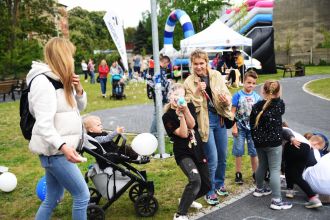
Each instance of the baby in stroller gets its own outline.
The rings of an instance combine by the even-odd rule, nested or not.
[[[122,68],[120,66],[117,61],[114,61],[111,66],[110,71],[110,73],[112,77],[111,81],[112,85],[112,96],[109,98],[113,98],[120,99],[127,97],[124,94],[124,86],[125,86],[123,77],[124,73]]]
[[[103,154],[113,162],[118,163],[121,159],[127,162],[138,163],[144,164],[150,161],[148,157],[143,157],[138,155],[131,147],[127,145],[119,147],[117,141],[112,140],[117,136],[120,135],[124,132],[124,127],[117,126],[116,130],[110,133],[103,131],[103,127],[102,124],[101,119],[97,116],[90,115],[85,117],[83,121],[84,122],[84,126],[86,130],[88,135],[95,139],[103,148],[98,147],[94,150],[98,153],[102,155]],[[105,169],[108,165],[101,159],[98,163],[101,169]]]
[[[119,127],[113,132],[108,133],[103,131],[102,123],[100,118],[96,116],[86,116],[83,121],[87,133],[82,151],[91,155],[96,159],[97,163],[89,166],[89,169],[85,176],[87,183],[90,178],[96,188],[90,188],[90,201],[87,212],[89,219],[105,219],[104,211],[125,192],[129,187],[129,197],[134,203],[135,210],[138,215],[146,217],[154,215],[158,208],[158,203],[154,195],[154,186],[152,181],[147,181],[146,171],[139,171],[129,163],[144,164],[150,162],[149,157],[139,156],[132,148],[126,144],[126,137],[121,134],[125,131],[123,127]],[[99,203],[102,197],[109,201],[101,207]]]

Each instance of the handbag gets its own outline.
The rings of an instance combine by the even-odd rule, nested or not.
[[[100,76],[97,76],[97,80],[96,78],[97,83],[100,83]]]

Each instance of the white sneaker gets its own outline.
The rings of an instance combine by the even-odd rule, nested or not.
[[[194,201],[193,202],[190,207],[195,209],[199,209],[203,208],[202,204],[198,202]],[[181,199],[182,198],[177,199],[179,200],[179,204],[181,200]]]
[[[174,220],[189,220],[187,216],[185,215],[179,215],[176,213],[175,212],[173,219]]]
[[[203,207],[201,203],[194,201],[193,202],[190,207],[193,208],[197,209],[201,209]]]

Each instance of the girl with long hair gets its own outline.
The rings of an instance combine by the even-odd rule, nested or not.
[[[280,98],[281,94],[281,87],[279,81],[269,80],[264,83],[261,92],[264,100],[260,101],[253,105],[250,117],[250,121],[251,133],[257,153],[259,161],[259,165],[255,174],[257,187],[253,194],[255,197],[259,197],[272,194],[272,196],[270,208],[277,210],[284,209],[289,209],[293,206],[291,203],[282,201],[281,195],[280,174],[282,155],[282,116],[285,111],[285,105],[282,99]],[[265,187],[264,182],[264,177],[268,168],[270,172],[270,189]]]
[[[45,171],[47,191],[45,200],[41,204],[37,213],[35,219],[40,220],[50,219],[53,211],[63,197],[65,188],[73,197],[72,214],[72,219],[81,220],[87,219],[87,207],[90,195],[87,185],[76,163],[82,162],[83,158],[77,153],[76,148],[81,144],[83,131],[81,117],[79,112],[86,108],[87,100],[87,96],[79,80],[79,76],[74,73],[74,59],[75,47],[69,40],[62,38],[56,37],[49,40],[44,48],[44,62],[33,62],[32,67],[27,76],[27,83],[31,85],[28,97],[29,101],[29,110],[36,120],[32,132],[32,136],[29,145],[30,150],[39,156],[41,164]]]

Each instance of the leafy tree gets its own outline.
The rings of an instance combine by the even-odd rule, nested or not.
[[[0,51],[0,70],[1,78],[11,77],[12,76],[17,77],[21,74],[26,74],[31,64],[31,61],[36,59],[41,58],[42,50],[39,42],[42,42],[48,38],[56,34],[54,14],[55,0],[6,0],[4,1],[0,1],[1,22]]]
[[[140,54],[142,51],[144,47],[144,50],[147,46],[145,39],[147,35],[147,31],[146,31],[144,26],[142,22],[143,21],[140,21],[137,28],[135,35],[134,41],[135,45],[133,52],[136,54]]]
[[[83,59],[95,58],[96,65],[101,59],[105,59],[106,55],[104,54],[94,55],[94,50],[99,50],[116,49],[114,42],[113,42],[106,26],[104,22],[103,17],[106,13],[104,11],[98,12],[89,12],[85,10],[80,7],[76,7],[69,11],[70,37],[70,39],[75,45],[77,49],[75,57],[76,63],[76,69],[80,69],[80,61]]]

